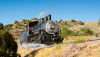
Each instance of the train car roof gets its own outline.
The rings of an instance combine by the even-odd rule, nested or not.
[[[38,24],[39,21],[35,21],[28,24],[30,27],[32,23],[34,25]]]

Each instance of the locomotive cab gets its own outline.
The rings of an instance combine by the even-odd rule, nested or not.
[[[38,23],[38,21],[34,21],[34,22],[29,23],[27,27],[27,31],[29,32],[29,35],[33,34],[33,31],[35,27]]]

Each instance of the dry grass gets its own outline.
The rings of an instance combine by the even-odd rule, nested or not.
[[[22,57],[26,56],[27,54],[32,55],[30,53],[33,51],[37,50],[39,48],[33,48],[27,49],[29,48],[22,48],[24,49],[20,48],[22,49],[18,49],[18,52],[21,56]]]
[[[35,56],[36,57],[62,57],[63,56],[63,52],[68,48],[71,46],[67,46],[63,45],[64,46],[57,45],[53,46],[55,47],[49,48],[45,48],[40,50]]]
[[[89,54],[93,54],[93,52],[96,52],[94,56],[96,56],[96,53],[98,57],[100,53],[99,52],[100,52],[100,50],[99,49],[100,47],[97,48],[97,49],[95,48],[96,46],[100,45],[100,44],[99,44],[100,42],[96,44],[95,44],[95,42],[92,43],[87,43],[87,42],[78,43],[74,45],[73,44],[69,44],[67,45],[66,44],[64,45],[64,44],[61,45],[57,45],[55,44],[55,46],[51,48],[45,48],[40,50],[40,51],[38,51],[38,53],[35,55],[35,57],[65,57],[68,56],[68,57],[73,57],[74,55],[75,57],[81,57],[81,54],[82,54],[82,57],[84,57],[85,56],[86,57],[86,56],[91,56]],[[72,37],[70,36],[66,38],[63,42],[63,43],[69,43],[70,42],[76,41],[78,40],[81,39],[81,40],[91,40],[91,39],[94,39],[95,37],[93,34],[92,36],[72,36]],[[92,48],[92,47],[95,48],[94,50],[93,49],[91,50],[88,49],[88,48]],[[83,50],[80,50],[80,49],[82,49],[82,48],[87,48]],[[91,52],[91,53],[88,53],[88,52]],[[89,51],[87,52],[87,50]],[[75,51],[74,53],[73,51]],[[75,50],[72,50],[75,49]],[[67,55],[66,55],[67,52]],[[92,45],[92,44],[94,44]],[[88,45],[88,47],[87,46]],[[97,50],[95,51],[95,50]],[[78,50],[79,49],[79,50]],[[99,52],[98,52],[99,51]]]
[[[35,56],[36,57],[99,57],[100,55],[100,41],[93,41],[91,42],[87,42],[79,43],[75,43],[66,45],[62,44],[64,45],[55,45],[54,47],[50,48],[46,48],[42,49],[39,51],[38,52]]]
[[[69,42],[77,41],[77,40],[92,40],[92,39],[96,39],[97,37],[95,37],[95,35],[89,35],[89,36],[68,36],[68,37],[64,38],[64,40],[63,43],[69,43]],[[99,37],[98,38],[99,38]]]

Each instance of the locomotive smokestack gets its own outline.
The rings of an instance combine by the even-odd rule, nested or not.
[[[48,20],[51,20],[51,15],[48,15]]]
[[[45,20],[46,21],[48,21],[48,17],[46,15]]]

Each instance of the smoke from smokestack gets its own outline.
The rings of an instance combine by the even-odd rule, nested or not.
[[[43,11],[39,14],[38,18],[39,18],[45,15],[52,13],[52,10],[45,10],[47,11]]]
[[[45,15],[47,13],[44,11],[40,13],[38,17],[40,18],[41,17]]]

